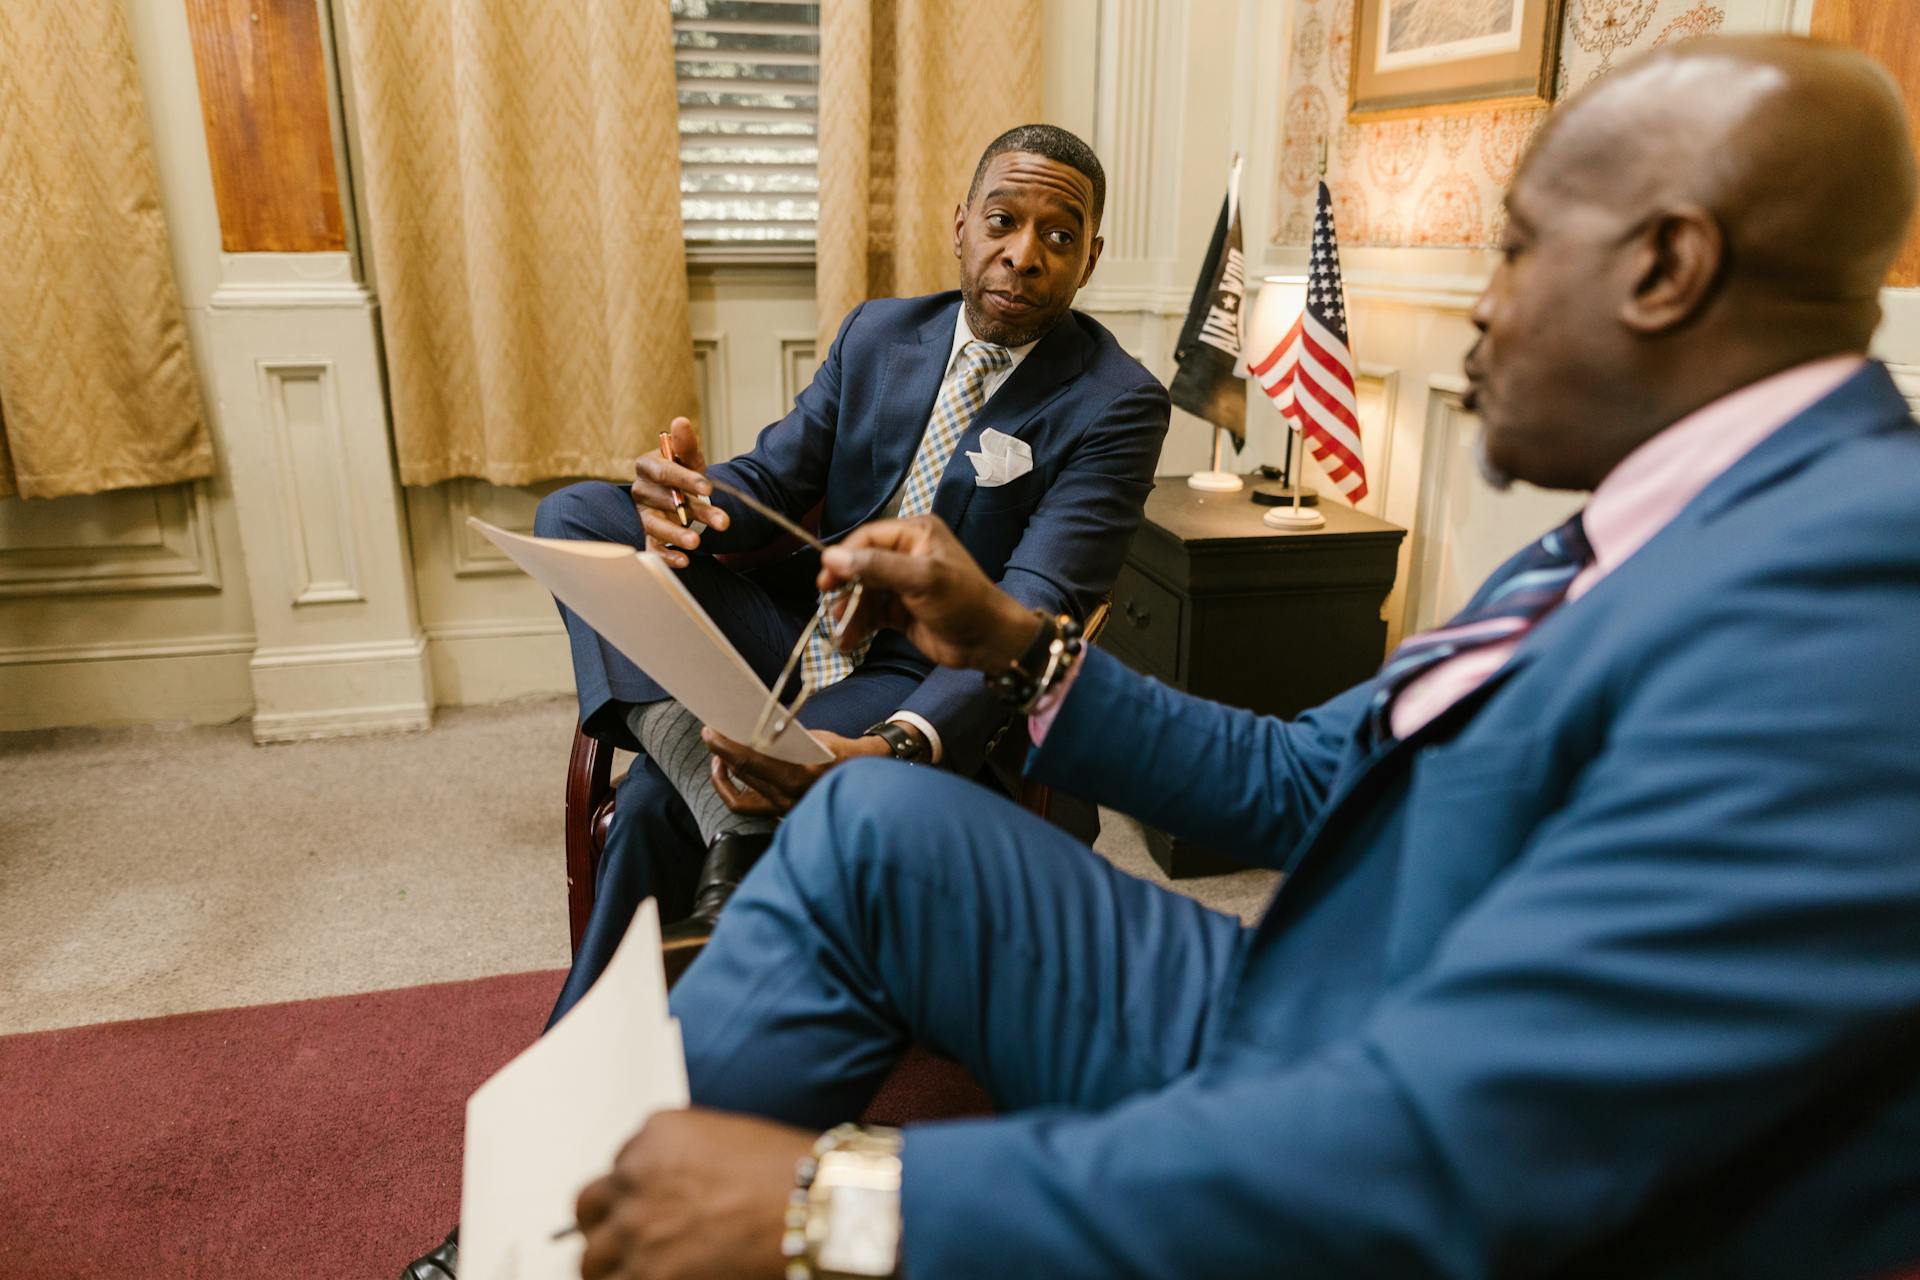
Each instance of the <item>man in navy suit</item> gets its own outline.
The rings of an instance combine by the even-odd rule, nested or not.
[[[1508,196],[1502,260],[1472,317],[1481,337],[1466,363],[1490,472],[1593,495],[1584,512],[1513,557],[1447,627],[1408,639],[1375,678],[1287,724],[1199,701],[1132,674],[993,586],[935,521],[889,521],[855,533],[824,557],[823,586],[862,579],[873,613],[939,662],[1008,676],[1035,713],[1032,772],[1286,876],[1255,928],[1113,871],[1064,835],[951,777],[876,761],[842,769],[798,808],[672,996],[700,1108],[656,1117],[579,1201],[587,1275],[775,1277],[794,1253],[799,1274],[957,1276],[1880,1276],[1920,1258],[1920,432],[1885,368],[1865,358],[1883,281],[1914,209],[1915,171],[1899,96],[1877,66],[1837,47],[1779,38],[1689,42],[1637,63],[1577,97],[1544,127]],[[910,1041],[958,1058],[986,1087],[1001,1115],[892,1133],[820,1129],[854,1117]]]
[[[1108,592],[1139,521],[1170,414],[1165,389],[1095,321],[1069,308],[1100,258],[1104,172],[1087,145],[1060,128],[1038,125],[1012,129],[987,147],[952,229],[961,285],[958,293],[865,302],[846,317],[817,374],[787,417],[764,430],[751,452],[708,468],[685,418],[671,428],[677,462],[642,457],[632,488],[602,482],[573,485],[542,501],[535,528],[543,536],[618,541],[659,550],[754,668],[771,683],[801,635],[815,629],[804,669],[812,693],[799,718],[842,759],[890,755],[974,775],[1007,714],[970,673],[938,670],[899,634],[881,634],[855,663],[834,654],[815,624],[817,556],[804,552],[744,571],[717,558],[757,552],[783,536],[775,523],[707,483],[709,476],[740,488],[796,522],[815,512],[820,538],[830,542],[877,516],[927,514],[942,521],[1004,590],[1035,608],[1084,614]],[[602,971],[640,899],[654,893],[693,912],[667,930],[670,950],[686,954],[703,942],[728,895],[764,849],[781,813],[826,770],[787,768],[732,743],[733,775],[714,768],[698,722],[626,658],[565,609],[585,731],[642,753],[620,787],[599,874],[594,914],[553,1015],[562,1015]],[[679,495],[705,529],[683,527],[673,507]]]

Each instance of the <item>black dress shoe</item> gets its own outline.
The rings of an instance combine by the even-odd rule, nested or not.
[[[399,1280],[456,1280],[456,1268],[458,1260],[458,1226],[449,1232],[441,1245],[411,1262],[400,1274]]]
[[[665,927],[662,934],[663,955],[667,982],[670,987],[705,946],[726,903],[771,843],[772,833],[724,833],[714,839],[702,865],[692,912],[688,917]]]

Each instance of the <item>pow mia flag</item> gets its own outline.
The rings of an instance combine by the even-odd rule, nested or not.
[[[1242,354],[1245,273],[1240,216],[1237,199],[1239,164],[1237,157],[1229,181],[1229,187],[1174,355],[1178,369],[1169,389],[1172,403],[1231,433],[1237,449],[1245,445],[1246,388],[1243,379],[1235,373]]]

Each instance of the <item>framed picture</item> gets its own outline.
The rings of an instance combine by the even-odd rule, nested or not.
[[[1355,0],[1349,118],[1359,120],[1502,107],[1546,105],[1552,98],[1565,0]]]

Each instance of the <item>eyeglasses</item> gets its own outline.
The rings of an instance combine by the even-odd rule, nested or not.
[[[802,632],[769,692],[768,699],[756,721],[749,747],[757,753],[779,738],[795,720],[813,691],[803,680],[800,692],[790,706],[780,703],[780,694],[802,662],[817,629],[825,624],[829,645],[838,649],[858,609],[863,591],[863,585],[856,580],[850,587],[823,593],[815,613]],[[836,621],[832,615],[833,606],[843,597],[847,603]]]
[[[859,608],[863,586],[857,579],[847,588],[841,588],[822,594],[817,607],[786,660],[755,723],[748,747],[759,753],[788,730],[813,691],[803,680],[800,692],[790,707],[780,703],[780,694],[802,662],[816,630],[824,623],[829,644],[837,650]],[[824,553],[827,545],[796,523],[738,487],[718,478],[706,477],[713,489],[731,496],[816,551]],[[846,603],[837,620],[832,615],[833,606],[844,598]]]

